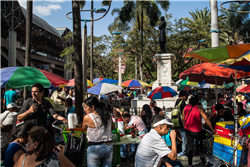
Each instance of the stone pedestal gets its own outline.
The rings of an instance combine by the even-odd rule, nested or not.
[[[154,89],[160,86],[168,86],[177,91],[177,87],[176,83],[172,81],[171,64],[172,58],[173,60],[174,55],[170,53],[163,53],[161,54],[156,54],[154,57],[154,58],[157,62],[157,81],[154,82],[153,85],[152,89]],[[178,96],[173,97],[175,98],[169,98],[159,99],[155,100],[157,104],[158,107],[163,108],[164,105],[165,107],[166,108],[173,108],[175,104],[175,102],[178,98]],[[150,99],[149,99],[145,96],[143,96],[142,99],[133,99],[131,105],[131,107],[137,110],[137,113],[140,113],[144,104],[148,104],[150,103]]]
[[[154,58],[157,62],[157,79],[153,84],[152,90],[160,86],[168,86],[177,91],[177,86],[175,82],[173,81],[172,80],[171,63],[172,58],[173,60],[174,55],[170,53],[164,53],[160,54],[156,54],[154,57]]]

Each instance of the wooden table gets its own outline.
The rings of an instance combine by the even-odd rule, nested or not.
[[[124,136],[120,137],[120,142],[113,142],[113,145],[117,145],[128,144],[136,143],[140,143],[140,140],[136,135],[135,138],[132,138],[131,134],[127,134]]]

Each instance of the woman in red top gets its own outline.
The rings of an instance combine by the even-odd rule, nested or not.
[[[213,133],[214,131],[210,121],[205,113],[203,108],[199,105],[198,107],[199,99],[199,97],[195,95],[191,97],[188,105],[186,105],[183,111],[182,121],[184,126],[187,138],[188,147],[187,149],[188,161],[189,167],[192,167],[192,162],[194,146],[194,139],[199,137],[201,135],[202,125],[201,115],[205,121],[212,131]]]

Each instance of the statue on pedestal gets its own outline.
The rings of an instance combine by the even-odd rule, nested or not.
[[[159,38],[160,48],[161,49],[160,53],[166,53],[166,35],[165,31],[166,27],[166,22],[164,16],[161,16],[161,22],[162,20],[160,27],[159,25],[160,34]]]

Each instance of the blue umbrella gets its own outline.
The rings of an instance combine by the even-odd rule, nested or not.
[[[96,85],[97,85],[101,83],[107,83],[111,84],[118,83],[118,80],[117,80],[106,78],[103,79],[98,81],[93,84]]]
[[[161,86],[156,88],[152,91],[151,91],[147,97],[148,98],[152,99],[150,100],[158,99],[162,99],[168,97],[173,97],[177,95],[178,95],[178,93],[170,87],[166,86]]]
[[[111,84],[106,83],[102,83],[100,84],[99,84],[93,87],[88,89],[87,92],[88,93],[94,94],[97,95],[102,95],[112,92],[124,89],[122,87]]]

